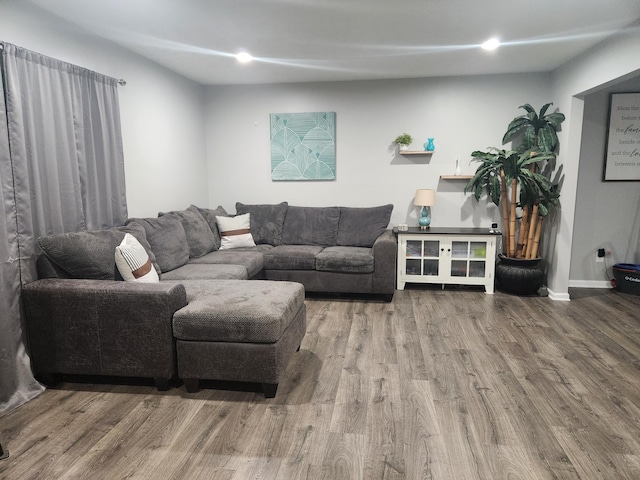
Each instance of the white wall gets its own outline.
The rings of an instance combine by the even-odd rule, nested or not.
[[[606,287],[611,285],[608,281],[612,276],[611,266],[617,263],[640,263],[640,245],[637,240],[640,227],[640,182],[602,182],[605,157],[610,92],[640,92],[640,76],[631,80],[615,84],[585,97],[584,114],[574,229],[573,234],[574,239],[571,251],[570,285],[581,286]],[[595,251],[601,247],[613,254],[602,263],[595,263]]]
[[[561,149],[558,161],[564,165],[565,181],[562,188],[562,210],[555,229],[553,241],[553,248],[548,257],[548,282],[551,297],[561,300],[569,300],[568,294],[574,227],[584,112],[584,102],[582,98],[588,93],[592,93],[606,87],[622,78],[628,78],[640,70],[640,29],[637,24],[626,31],[600,43],[584,54],[565,65],[553,73],[552,78],[553,85],[552,90],[557,105],[568,116],[559,135]]]
[[[549,97],[549,76],[542,74],[490,76],[252,86],[213,86],[207,88],[206,134],[210,177],[209,206],[223,205],[230,212],[235,212],[235,202],[252,203],[275,203],[285,200],[294,205],[317,206],[337,205],[368,206],[394,203],[391,225],[402,223],[417,224],[417,209],[412,203],[416,188],[433,188],[437,190],[437,205],[432,208],[432,226],[473,226],[489,228],[491,221],[497,221],[497,211],[463,193],[465,181],[440,181],[440,175],[454,174],[456,157],[460,158],[462,174],[473,174],[477,165],[469,163],[471,151],[499,145],[508,123],[523,112],[517,107],[528,102],[538,106],[553,99]],[[337,179],[329,182],[272,182],[270,171],[269,113],[306,111],[336,111],[337,163]],[[434,137],[436,150],[432,157],[401,157],[390,143],[399,133],[408,132],[415,138],[411,149],[422,150],[427,137]]]
[[[185,209],[190,203],[205,204],[207,199],[207,180],[204,134],[204,91],[203,87],[145,59],[115,45],[84,34],[62,21],[25,2],[1,2],[0,40],[10,43],[117,78],[125,78],[127,86],[118,88],[120,103],[129,216],[155,216],[159,210]]]

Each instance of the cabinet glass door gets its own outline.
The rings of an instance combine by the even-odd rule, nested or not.
[[[485,261],[469,261],[469,277],[474,277],[481,278],[485,277],[485,265],[486,267]]]
[[[487,247],[487,243],[483,241],[453,241],[451,255],[451,269],[450,273],[452,277],[465,277],[484,278],[486,267]]]
[[[405,271],[406,275],[425,276],[437,276],[439,273],[439,256],[440,240],[407,240],[406,247],[406,264]]]
[[[470,242],[470,258],[479,259],[486,259],[486,252],[487,246],[486,242]]]
[[[418,240],[408,240],[406,247],[406,258],[422,258],[422,241]]]

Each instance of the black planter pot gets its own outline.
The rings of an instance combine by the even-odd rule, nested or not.
[[[518,259],[504,256],[503,254],[498,254],[499,259],[495,271],[497,287],[502,291],[520,295],[529,295],[536,294],[543,284],[544,274],[542,267],[540,263],[542,259],[539,257],[535,259]]]

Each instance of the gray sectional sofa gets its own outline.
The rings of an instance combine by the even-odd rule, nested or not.
[[[54,382],[60,374],[106,375],[154,378],[159,389],[168,388],[170,378],[181,377],[190,392],[198,389],[199,379],[226,380],[262,383],[266,397],[275,395],[278,382],[306,332],[305,292],[331,292],[381,295],[388,301],[393,295],[395,282],[396,240],[388,226],[392,205],[369,208],[325,207],[295,207],[284,202],[276,205],[236,205],[237,215],[249,213],[251,236],[256,246],[222,249],[227,232],[219,232],[216,216],[228,216],[222,207],[211,209],[192,206],[182,211],[162,213],[156,218],[133,218],[123,227],[48,236],[37,240],[42,252],[37,264],[39,280],[22,287],[33,372],[46,382]],[[159,278],[159,283],[124,282],[114,264],[114,251],[127,233],[133,235],[144,248]]]
[[[146,231],[146,237],[158,261],[162,280],[179,280],[220,278],[286,280],[303,284],[306,292],[372,294],[381,296],[388,301],[392,299],[395,287],[395,268],[397,240],[388,227],[393,205],[367,208],[333,207],[297,207],[283,202],[275,205],[256,205],[236,204],[236,214],[250,213],[251,233],[257,246],[219,251],[221,241],[215,217],[228,214],[221,206],[214,210],[191,206],[186,211],[163,213],[156,219],[132,219],[128,221],[142,224]]]

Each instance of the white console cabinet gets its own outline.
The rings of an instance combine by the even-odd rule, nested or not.
[[[459,284],[466,285],[484,285],[486,293],[490,294],[494,293],[494,277],[497,241],[501,234],[490,234],[488,229],[472,228],[436,228],[422,229],[415,227],[405,231],[394,230],[398,237],[397,280],[397,289],[402,291],[407,283]]]

